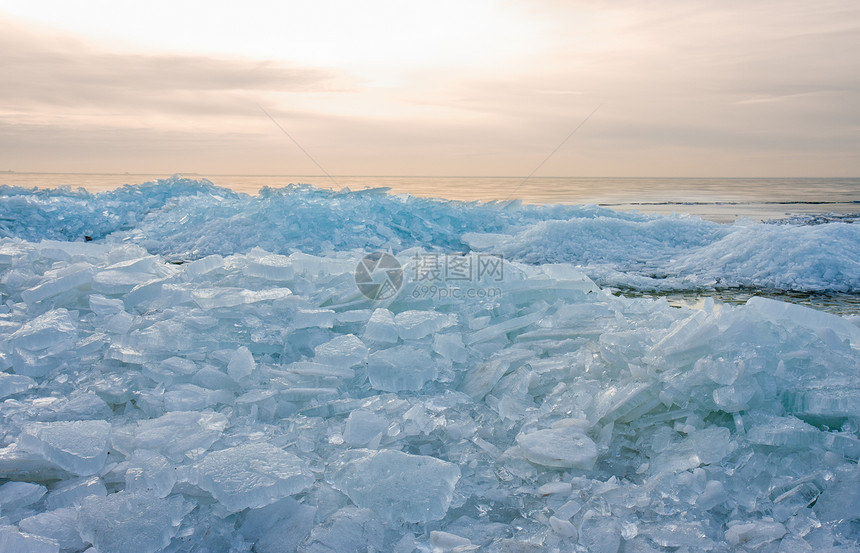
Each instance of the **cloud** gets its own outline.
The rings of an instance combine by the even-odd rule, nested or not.
[[[107,51],[77,38],[47,32],[35,33],[8,21],[0,20],[0,72],[5,83],[0,89],[0,109],[8,114],[57,115],[81,112],[90,115],[108,115],[120,113],[147,113],[193,115],[245,115],[256,108],[249,99],[264,94],[330,90],[336,86],[333,74],[317,68],[293,67],[277,61],[220,58],[186,54],[147,54]]]

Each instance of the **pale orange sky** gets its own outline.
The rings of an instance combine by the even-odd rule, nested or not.
[[[0,1],[0,170],[74,172],[217,173],[309,175],[320,171],[257,107],[261,104],[332,175],[527,175],[599,104],[601,109],[542,167],[536,176],[860,176],[860,3],[853,1],[668,1],[570,2],[558,0],[390,1],[215,2],[160,0],[145,2]]]

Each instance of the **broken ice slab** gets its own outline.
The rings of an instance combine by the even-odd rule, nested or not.
[[[779,446],[791,448],[805,448],[821,445],[821,432],[816,428],[794,417],[783,417],[766,415],[752,416],[752,421],[747,432],[747,439],[752,443],[771,446]]]
[[[194,508],[194,504],[177,494],[163,500],[152,494],[137,493],[126,491],[121,491],[104,497],[92,496],[86,498],[81,504],[77,520],[77,528],[82,538],[93,545],[101,553],[126,553],[132,551],[139,553],[154,553],[166,547],[177,533],[182,519]]]
[[[745,523],[731,524],[725,534],[725,539],[728,544],[734,547],[743,546],[747,549],[754,549],[771,542],[782,538],[786,533],[785,527],[780,523],[772,521],[762,520]]]
[[[769,320],[781,326],[790,328],[799,326],[815,330],[829,330],[835,332],[840,339],[848,340],[853,347],[860,348],[860,329],[845,318],[818,310],[800,305],[756,296],[749,299],[746,305],[749,311]]]
[[[822,423],[834,426],[839,426],[847,419],[860,420],[860,389],[855,382],[845,379],[834,379],[830,381],[826,380],[808,383],[804,388],[786,391],[783,395],[783,404],[788,412],[798,417],[816,424]]]
[[[369,351],[366,345],[358,338],[351,334],[347,334],[338,336],[314,348],[314,361],[323,364],[346,369],[357,365],[366,359]]]
[[[188,455],[192,456],[208,449],[221,435],[228,423],[228,418],[224,414],[208,411],[201,412],[191,411],[174,411],[157,418],[144,420],[116,428],[112,433],[111,438],[112,447],[129,456],[135,449],[145,449],[158,452],[174,462],[180,462]]]
[[[494,325],[489,326],[466,335],[464,342],[468,345],[471,345],[490,340],[497,337],[520,329],[525,328],[538,322],[545,316],[546,309],[542,309],[537,311],[507,320]]]
[[[404,391],[416,391],[421,389],[425,383],[436,378],[438,369],[434,361],[426,349],[409,346],[397,346],[379,351],[369,356],[366,369],[371,385],[374,389],[391,392]]]
[[[287,299],[293,296],[292,291],[287,288],[273,288],[257,291],[233,287],[221,287],[217,288],[202,288],[194,290],[191,294],[193,300],[201,309],[212,309],[233,307],[267,301]]]
[[[272,281],[285,281],[292,280],[295,275],[295,270],[289,257],[276,254],[270,254],[261,250],[252,250],[249,254],[248,262],[244,269],[244,274],[250,277],[257,277]]]
[[[346,453],[339,460],[332,478],[333,485],[348,496],[357,506],[373,510],[382,520],[392,523],[403,521],[424,523],[442,519],[447,512],[452,500],[455,486],[460,477],[460,469],[454,464],[429,456],[412,455],[392,450],[375,451],[367,450],[354,450]]]
[[[58,366],[56,357],[74,348],[78,337],[77,328],[73,318],[77,319],[77,313],[61,308],[49,311],[27,322],[9,336],[6,348],[11,353],[9,360],[16,373],[37,378],[45,376]]]
[[[0,399],[28,390],[36,386],[36,381],[27,376],[4,373],[0,372]]]
[[[158,453],[146,450],[136,450],[128,460],[128,465],[125,475],[126,489],[129,491],[150,492],[160,498],[166,497],[171,491],[177,479],[175,467],[163,456]]]
[[[507,348],[504,353],[496,355],[485,362],[468,369],[458,390],[479,401],[489,393],[513,365],[521,362],[534,356],[534,352],[528,350],[516,348]]]
[[[89,263],[81,263],[66,267],[59,271],[49,272],[45,274],[46,280],[38,285],[21,292],[21,298],[25,303],[30,304],[70,291],[88,284],[92,279],[95,270]]]
[[[249,349],[245,346],[241,346],[231,354],[227,367],[228,375],[235,380],[238,381],[251,375],[256,367],[255,361]]]
[[[86,547],[86,543],[81,539],[76,527],[77,509],[68,507],[37,514],[21,520],[18,527],[25,533],[54,540],[63,551],[81,551]]]
[[[593,468],[598,456],[596,444],[579,428],[575,426],[546,429],[518,435],[517,442],[524,458],[533,463],[551,468],[577,468],[587,470]]]
[[[21,532],[16,528],[12,526],[6,526],[0,525],[0,551],[13,553],[59,553],[60,549],[58,543],[53,539]]]
[[[354,369],[335,367],[330,365],[312,362],[305,362],[301,361],[289,364],[284,368],[287,372],[301,376],[321,377],[352,378],[355,374]]]
[[[92,495],[101,496],[107,495],[106,486],[100,477],[96,476],[83,477],[76,478],[64,481],[56,485],[48,494],[45,500],[46,507],[51,510],[77,506],[84,498]]]
[[[410,310],[399,313],[394,316],[394,323],[399,337],[404,340],[417,340],[453,325],[456,324],[456,316],[444,314],[434,311],[426,311]]]
[[[377,308],[372,314],[365,327],[363,336],[367,341],[382,343],[396,343],[399,338],[398,328],[395,323],[394,315],[387,308]]]
[[[26,424],[18,438],[18,444],[21,449],[38,455],[64,469],[74,474],[85,476],[97,473],[104,466],[108,451],[108,443],[111,427],[108,422],[101,420],[38,422]]]
[[[465,347],[463,342],[462,335],[458,333],[452,333],[448,334],[438,334],[434,336],[433,346],[433,350],[444,358],[451,362],[462,363],[468,359],[468,352]]]
[[[28,482],[7,482],[4,484],[0,485],[0,513],[5,512],[24,507],[36,502],[45,494],[47,490],[44,486]]]
[[[367,447],[371,442],[375,442],[378,447],[379,440],[388,428],[388,421],[383,417],[371,411],[360,409],[352,411],[346,421],[343,437],[347,444],[358,447]]]
[[[22,450],[17,443],[13,443],[0,449],[0,478],[8,479],[42,481],[57,480],[69,477],[69,473],[54,463],[46,459],[41,455]]]
[[[249,508],[259,508],[291,495],[297,494],[309,488],[315,479],[304,462],[293,454],[267,443],[251,443],[208,453],[192,470],[192,482],[208,492],[228,510],[234,512]]]

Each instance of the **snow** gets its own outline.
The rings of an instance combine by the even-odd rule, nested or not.
[[[0,190],[0,355],[0,550],[25,551],[330,551],[759,551],[853,550],[860,547],[860,329],[857,320],[758,296],[739,306],[709,302],[697,307],[672,307],[664,300],[615,296],[600,285],[639,289],[688,290],[738,286],[858,292],[860,235],[855,224],[833,221],[817,225],[717,224],[683,216],[661,218],[589,207],[446,202],[388,195],[384,191],[334,192],[299,186],[249,196],[178,178],[100,195],[68,191]],[[445,254],[477,263],[480,255],[503,254],[503,272],[440,288],[464,291],[428,297],[414,274],[425,259],[445,261]],[[373,251],[391,251],[403,268],[403,288],[396,297],[375,301],[361,295],[354,278],[359,259]],[[466,294],[498,287],[499,294]]]

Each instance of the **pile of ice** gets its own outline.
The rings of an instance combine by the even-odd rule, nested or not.
[[[395,251],[417,247],[444,252],[483,251],[530,264],[571,263],[601,286],[650,290],[691,290],[742,287],[797,291],[860,292],[860,225],[837,221],[811,226],[799,222],[777,225],[741,221],[730,226],[683,215],[667,217],[631,212],[618,212],[593,206],[524,206],[517,202],[466,203],[387,194],[387,189],[330,191],[302,185],[277,189],[265,188],[256,195],[238,194],[209,182],[174,178],[99,194],[66,190],[30,190],[0,186],[0,235],[32,241],[52,239],[138,245],[171,261],[186,262],[212,255],[244,254],[256,247],[283,255],[299,252],[318,255],[353,249]]]
[[[856,551],[860,546],[860,329],[845,318],[757,297],[740,307],[671,308],[665,301],[613,297],[569,264],[505,262],[500,270],[432,291],[418,276],[435,251],[419,248],[399,250],[404,285],[397,296],[377,302],[360,294],[354,269],[368,248],[284,255],[260,248],[178,264],[133,243],[2,240],[0,246],[0,552],[346,552],[350,551],[449,552]],[[262,232],[252,237],[264,244],[274,239]],[[423,220],[452,225],[421,212]],[[704,222],[684,221],[693,231]],[[172,209],[157,217],[180,216]],[[220,239],[200,233],[199,241]]]

